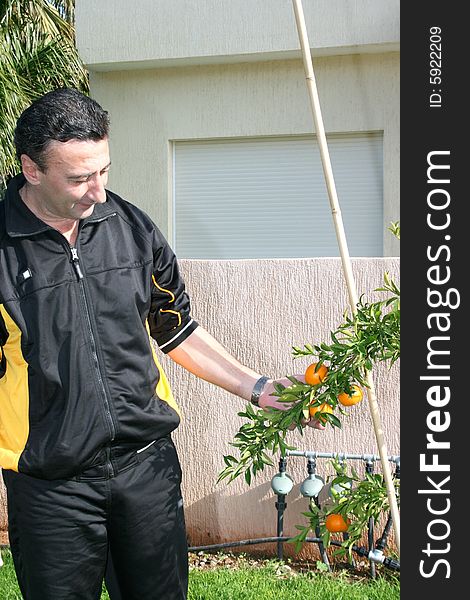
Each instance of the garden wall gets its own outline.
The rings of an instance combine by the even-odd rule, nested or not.
[[[330,341],[329,333],[341,323],[348,299],[339,258],[315,259],[238,260],[222,261],[180,260],[181,268],[192,300],[193,316],[241,361],[262,373],[275,377],[303,372],[310,360],[306,358],[292,360],[291,346]],[[184,416],[182,423],[174,435],[183,468],[183,490],[190,546],[276,535],[275,497],[270,487],[270,479],[278,468],[268,468],[248,487],[241,478],[227,486],[224,482],[216,484],[217,475],[223,468],[223,454],[235,453],[229,444],[243,421],[236,413],[245,407],[244,401],[191,375],[162,355],[161,360]],[[367,401],[349,409],[349,415],[342,417],[343,429],[319,431],[307,428],[303,436],[296,433],[289,434],[289,441],[300,450],[365,454],[378,454]],[[385,439],[390,455],[399,455],[399,368],[380,365],[373,370]],[[369,301],[382,297],[371,291],[380,286],[385,269],[398,281],[399,258],[356,258],[352,262],[359,294],[365,292]],[[297,483],[289,495],[284,522],[286,536],[295,534],[294,525],[304,520],[299,514],[307,508],[307,502],[299,493],[300,484],[306,476],[306,460],[291,457],[287,469]],[[318,459],[318,474],[325,475],[332,472],[328,460]],[[1,526],[4,544],[6,537],[5,498],[2,494]]]

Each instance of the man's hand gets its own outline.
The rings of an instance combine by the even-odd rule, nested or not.
[[[288,388],[293,383],[287,378],[282,378],[275,381],[269,380],[266,384],[259,398],[259,408],[273,407],[284,411],[290,408],[293,404],[286,402],[280,402],[278,397],[271,394],[275,391],[274,384],[278,383]],[[313,428],[322,430],[326,427],[315,418],[310,418],[308,419],[302,419],[302,427],[309,426]],[[293,375],[295,378],[305,383],[304,374]],[[289,427],[290,431],[295,429],[297,425],[293,424]]]
[[[243,365],[236,359],[210,334],[203,327],[198,326],[181,344],[168,353],[169,357],[184,368],[198,377],[219,386],[227,391],[248,401],[252,393],[253,387],[260,376],[257,372]],[[288,378],[283,378],[276,381],[269,380],[260,394],[258,403],[261,408],[272,406],[284,411],[290,408],[292,404],[278,401],[278,397],[270,395],[274,392],[274,383],[279,383],[288,388],[292,383]],[[324,430],[324,425],[314,418],[302,420],[302,425]],[[294,375],[298,380],[305,382],[304,374]],[[296,425],[291,425],[290,430],[295,429]]]

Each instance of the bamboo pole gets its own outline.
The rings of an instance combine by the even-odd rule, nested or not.
[[[293,0],[293,4],[303,60],[311,106],[319,145],[322,163],[331,210],[339,246],[343,269],[346,281],[351,309],[353,314],[357,313],[358,296],[345,234],[326,138],[310,50],[304,14],[301,0]],[[368,389],[367,396],[385,481],[390,508],[392,516],[395,536],[398,552],[400,552],[400,524],[398,506],[382,428],[374,383],[370,371],[366,371],[366,378]]]

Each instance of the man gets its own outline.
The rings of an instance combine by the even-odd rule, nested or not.
[[[170,433],[179,425],[179,411],[149,339],[154,337],[161,351],[195,375],[260,406],[287,407],[271,395],[274,382],[238,362],[213,337],[190,317],[190,303],[172,250],[148,215],[105,188],[111,163],[108,144],[109,127],[108,114],[95,101],[72,89],[58,89],[38,99],[18,118],[14,141],[23,171],[11,181],[0,209],[0,460],[8,495],[10,543],[21,592],[26,600],[90,600],[99,598],[109,550],[124,600],[179,600],[187,597],[187,547],[180,485],[181,470]]]

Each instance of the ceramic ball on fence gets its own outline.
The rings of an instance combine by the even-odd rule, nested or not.
[[[302,483],[300,489],[302,496],[312,498],[317,497],[324,485],[324,479],[319,476],[314,474],[310,474]]]
[[[289,493],[292,489],[294,484],[292,478],[288,474],[284,472],[280,472],[273,477],[271,481],[271,487],[275,494],[280,495],[285,495]]]

